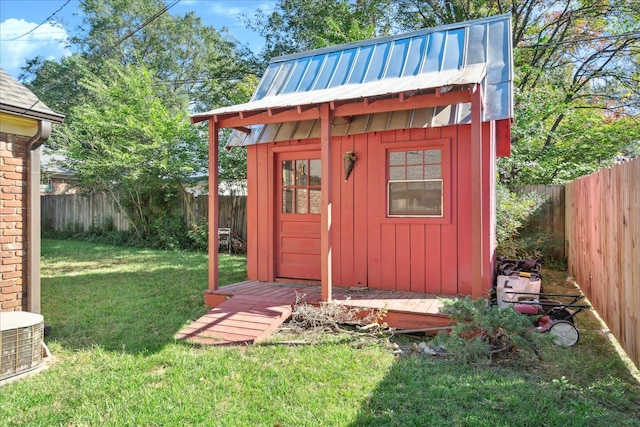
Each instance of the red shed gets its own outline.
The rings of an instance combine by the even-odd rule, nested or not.
[[[481,297],[492,287],[495,255],[495,157],[508,154],[513,106],[511,31],[510,15],[504,15],[275,58],[271,61],[251,101],[191,116],[192,122],[209,121],[210,170],[217,170],[218,131],[222,128],[235,128],[227,146],[245,146],[248,158],[248,278],[257,281],[320,282],[323,300],[331,300],[333,286],[338,286]],[[210,264],[209,289],[217,290],[217,262],[215,233],[210,233]],[[217,212],[217,199],[211,191],[209,212]],[[217,230],[217,217],[211,214],[209,230]],[[217,175],[211,174],[209,188],[217,188]]]

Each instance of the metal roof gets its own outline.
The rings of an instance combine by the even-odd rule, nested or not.
[[[11,113],[16,115],[50,121],[56,123],[63,123],[64,115],[57,113],[44,104],[35,94],[8,74],[4,69],[0,68],[0,111]]]
[[[482,83],[485,103],[484,121],[513,118],[513,80],[510,14],[494,17],[420,30],[414,32],[289,55],[272,59],[251,100],[247,103],[220,108],[191,116],[194,122],[218,115],[257,111],[273,108],[314,105],[327,102],[353,100],[397,94],[409,91],[423,91]],[[333,136],[373,131],[419,127],[436,127],[470,122],[470,104],[453,105],[389,113],[363,114],[343,123],[337,117],[334,122]],[[315,119],[310,121],[252,126],[250,134],[234,131],[228,142],[227,146],[239,146],[265,142],[315,137],[319,136],[319,125]]]

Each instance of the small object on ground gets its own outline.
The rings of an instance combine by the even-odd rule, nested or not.
[[[443,346],[437,345],[432,344],[432,342],[421,342],[413,345],[414,350],[423,354],[431,356],[442,356],[447,354],[446,350]]]
[[[429,346],[425,342],[421,342],[418,346],[422,353],[429,355],[436,355],[437,353]]]

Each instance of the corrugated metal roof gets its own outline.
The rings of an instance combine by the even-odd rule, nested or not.
[[[485,76],[485,64],[475,64],[461,70],[456,69],[417,75],[392,78],[357,84],[353,84],[303,92],[283,93],[275,95],[269,95],[261,99],[242,104],[221,108],[214,110],[214,114],[223,114],[287,107],[310,105],[315,105],[327,102],[356,99],[393,94],[414,90],[431,89],[440,87],[480,83]],[[203,113],[207,116],[211,113]]]
[[[261,110],[272,108],[312,105],[333,101],[351,100],[452,86],[460,86],[483,82],[485,104],[484,121],[509,118],[513,116],[513,81],[510,14],[494,17],[442,26],[384,38],[375,39],[275,58],[271,61],[250,102],[194,115],[191,119],[200,119],[217,115]],[[363,114],[344,124],[336,117],[332,134],[341,135],[379,130],[415,127],[434,127],[470,122],[470,104],[377,114]],[[234,132],[227,144],[233,146],[319,136],[319,127],[314,121],[252,126],[251,133]]]
[[[8,74],[4,69],[0,68],[0,110],[21,116],[51,121],[57,123],[63,123],[64,115],[57,113],[44,104],[38,97]]]

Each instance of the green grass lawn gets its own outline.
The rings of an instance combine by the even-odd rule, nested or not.
[[[42,240],[42,308],[46,321],[52,328],[47,341],[56,362],[43,373],[6,385],[0,389],[0,425],[71,426],[91,425],[240,426],[640,426],[640,387],[599,330],[590,313],[580,313],[581,341],[573,348],[551,348],[535,366],[517,368],[506,366],[470,366],[418,356],[396,358],[381,342],[369,341],[364,345],[348,336],[332,338],[313,346],[258,345],[245,347],[198,347],[174,341],[173,333],[205,312],[202,292],[207,286],[207,254],[183,252],[166,252],[96,245],[76,241]],[[233,283],[245,279],[245,258],[220,255],[221,284]]]

